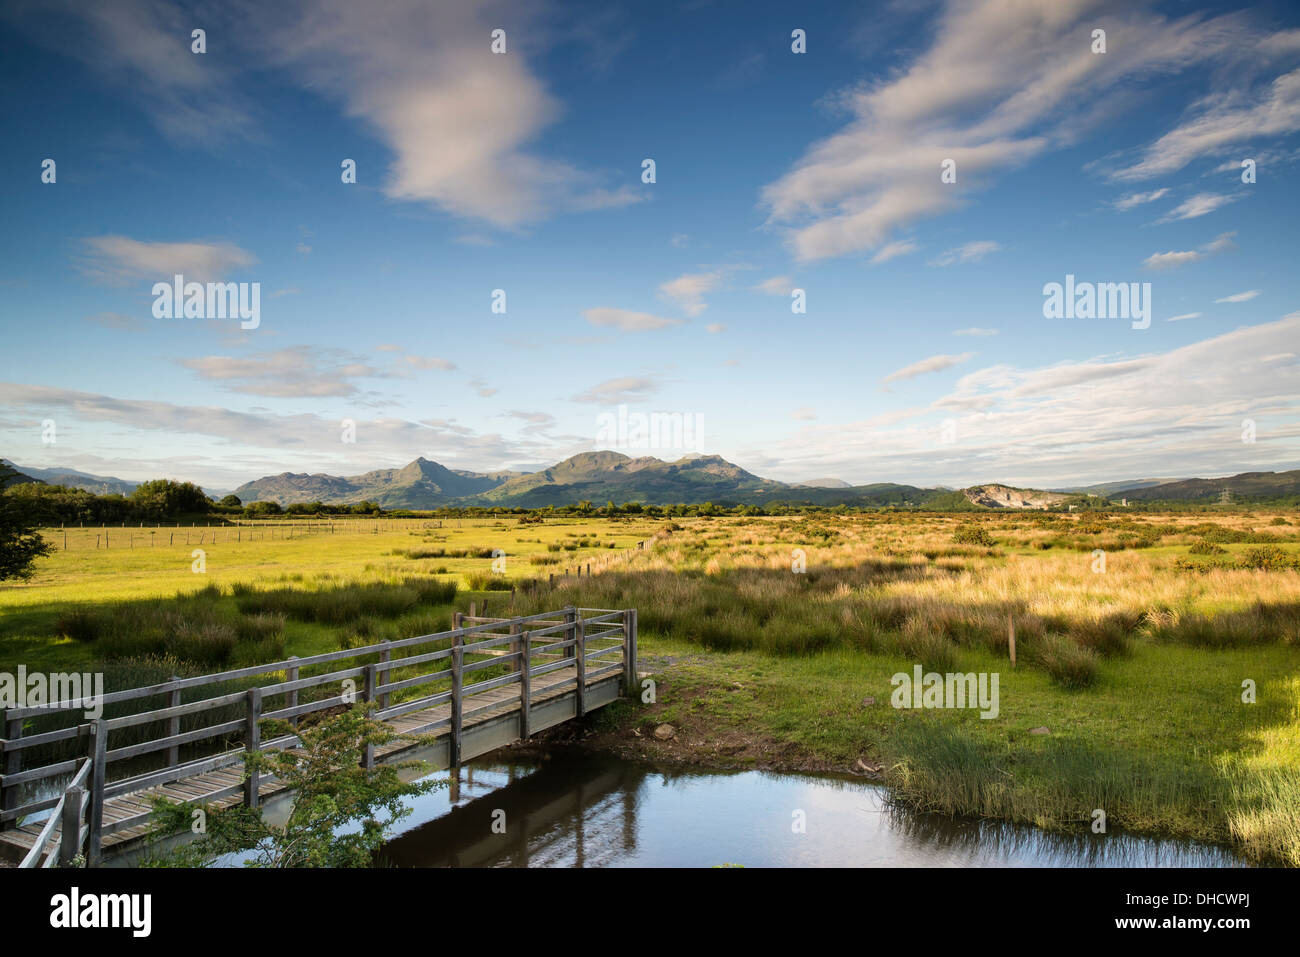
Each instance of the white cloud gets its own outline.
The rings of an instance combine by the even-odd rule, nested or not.
[[[169,282],[175,274],[182,274],[187,281],[207,282],[221,279],[234,271],[251,265],[257,261],[251,253],[231,243],[183,242],[142,242],[119,234],[83,239],[85,254],[80,267],[86,275],[98,281],[114,284],[140,279]]]
[[[712,334],[720,334],[726,330],[726,325],[721,323],[713,323],[715,324],[710,324],[706,327],[706,331]]]
[[[620,377],[607,380],[592,387],[573,397],[573,401],[584,403],[594,403],[612,405],[642,401],[658,389],[658,384],[651,379],[643,377]]]
[[[585,310],[582,314],[591,325],[617,328],[624,331],[644,331],[658,329],[681,324],[683,320],[659,317],[652,314],[606,307],[599,307]]]
[[[909,379],[924,374],[941,371],[969,360],[974,354],[969,352],[958,355],[935,355],[902,368],[886,376],[882,381],[886,383]]]
[[[685,274],[675,279],[662,283],[659,288],[661,294],[674,302],[689,316],[697,316],[708,307],[703,298],[705,294],[716,288],[723,278],[722,272]]]
[[[349,0],[320,0],[278,20],[264,35],[268,54],[298,74],[305,85],[340,99],[347,113],[375,130],[394,156],[383,190],[392,198],[429,204],[460,217],[482,220],[501,228],[513,228],[560,213],[625,205],[645,197],[635,189],[602,189],[594,175],[529,147],[562,113],[561,106],[530,67],[541,31],[527,8],[497,0],[468,0],[431,7],[422,0],[394,0],[378,5],[355,4]],[[508,23],[506,55],[493,55],[489,49],[489,31]]]
[[[755,290],[771,295],[788,296],[794,287],[794,281],[790,276],[782,275],[769,278],[761,282],[754,287]]]
[[[880,264],[901,256],[909,254],[919,248],[915,242],[908,240],[901,240],[888,243],[880,248],[871,259],[871,264]]]
[[[1258,142],[1261,138],[1291,134],[1300,129],[1300,69],[1277,78],[1260,94],[1231,90],[1206,99],[1199,114],[1158,139],[1148,147],[1139,161],[1112,174],[1116,180],[1138,180],[1177,171],[1195,159],[1238,144]]]
[[[1142,262],[1144,267],[1155,270],[1170,269],[1198,261],[1209,255],[1225,251],[1234,247],[1232,238],[1236,235],[1235,231],[1222,234],[1197,250],[1173,251],[1153,254]]]
[[[971,241],[958,247],[946,251],[935,259],[930,261],[929,265],[936,266],[944,266],[977,262],[989,255],[1000,250],[1000,246],[996,241]]]
[[[932,403],[926,413],[893,421],[837,421],[805,426],[783,440],[766,442],[761,450],[793,475],[836,474],[861,482],[886,481],[962,486],[988,480],[1032,487],[1057,486],[1152,474],[1217,476],[1251,470],[1296,468],[1300,427],[1295,413],[1300,390],[1300,365],[1291,357],[1300,338],[1300,311],[1271,323],[1245,327],[1161,354],[1063,363],[1044,368],[988,367],[962,376],[951,393]],[[958,443],[940,448],[935,439],[942,419],[954,418]],[[1241,420],[1248,416],[1260,422],[1258,443],[1245,446],[1240,440]]]
[[[1251,290],[1231,295],[1215,300],[1216,303],[1235,303],[1247,301],[1254,298],[1260,294],[1260,290]]]
[[[1169,193],[1169,188],[1160,188],[1153,191],[1130,193],[1112,202],[1113,207],[1121,211],[1125,211],[1134,207],[1156,201]]]
[[[1198,312],[1194,312],[1170,317],[1164,321],[1172,322],[1198,318],[1203,314]]]
[[[843,130],[811,146],[793,169],[761,191],[773,223],[791,225],[790,245],[799,260],[815,260],[878,247],[914,220],[951,211],[992,180],[1050,150],[1077,142],[1082,130],[1125,107],[1124,82],[1135,76],[1178,71],[1196,64],[1237,55],[1246,32],[1241,16],[1207,18],[1199,14],[1172,20],[1144,10],[1086,0],[1061,0],[1048,4],[1007,0],[952,1],[935,14],[934,42],[885,81],[866,82],[839,95],[836,102],[852,116]],[[1122,37],[1123,53],[1092,54],[1087,38],[1103,13],[1113,42]],[[941,163],[956,161],[957,183],[940,183]],[[1099,108],[1080,113],[1078,104],[1104,103],[1105,114]]]
[[[405,364],[421,370],[435,369],[440,370],[450,370],[455,368],[455,364],[446,358],[426,357],[415,355],[405,355],[402,360]]]
[[[1201,193],[1189,198],[1158,220],[1159,224],[1195,218],[1205,215],[1233,201],[1239,197],[1221,194]]]
[[[271,397],[316,397],[353,395],[358,391],[351,379],[383,375],[380,371],[338,350],[320,349],[310,346],[296,346],[246,357],[212,356],[183,359],[180,363],[206,380],[224,383],[234,392]]]
[[[1203,258],[1203,254],[1197,251],[1173,251],[1153,254],[1143,261],[1143,267],[1156,270],[1172,269]]]

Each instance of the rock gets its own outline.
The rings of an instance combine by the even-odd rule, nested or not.
[[[1050,730],[1044,726],[1030,728],[1028,733],[1032,735],[1045,735],[1050,734]]]
[[[654,737],[659,740],[664,741],[670,740],[674,738],[676,734],[675,728],[669,724],[662,724],[654,729]]]
[[[862,699],[861,704],[864,707],[868,707],[874,705],[876,700],[873,696],[869,696]]]

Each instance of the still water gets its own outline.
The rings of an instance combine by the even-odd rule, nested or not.
[[[751,771],[741,772],[662,771],[624,760],[562,753],[543,759],[508,757],[464,766],[454,787],[447,771],[432,776],[450,784],[420,798],[380,855],[379,865],[406,867],[528,867],[711,866],[991,866],[1180,866],[1233,867],[1242,863],[1227,850],[1180,841],[1147,839],[1119,834],[1054,835],[1031,827],[982,822],[957,822],[939,816],[911,814],[889,806],[886,789],[851,778]],[[794,831],[802,811],[803,833]]]

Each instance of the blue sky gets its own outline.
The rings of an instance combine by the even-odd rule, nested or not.
[[[766,478],[962,485],[994,480],[1036,486],[1299,467],[1300,285],[1295,274],[1300,135],[1300,16],[1291,7],[1102,2],[541,4],[520,2],[203,4],[122,2],[0,4],[0,206],[4,211],[0,273],[0,454],[29,467],[67,467],[137,479],[167,475],[221,488],[283,470],[352,474],[425,456],[457,469],[537,468],[596,445],[598,416],[618,409],[691,415],[701,440],[688,448],[620,447],[629,454],[717,453]],[[189,280],[261,283],[261,322],[154,318],[152,286],[179,271]],[[1150,327],[1119,319],[1045,319],[1043,287],[1072,273],[1081,283],[1150,283]],[[341,183],[340,163],[356,160],[357,183]],[[791,52],[792,30],[806,30],[807,53]],[[807,313],[791,312],[793,288],[806,291]],[[506,30],[506,53],[492,53],[490,32]],[[193,28],[206,30],[206,53],[191,52]],[[506,314],[490,311],[494,289],[506,291]],[[943,160],[956,160],[956,183],[941,182]],[[41,182],[44,159],[56,160],[56,182]],[[656,183],[642,182],[643,159],[656,161]],[[1242,160],[1255,160],[1256,182],[1242,182]],[[341,441],[343,419],[356,422],[355,443]]]

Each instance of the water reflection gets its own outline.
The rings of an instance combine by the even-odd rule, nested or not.
[[[754,866],[1053,866],[1076,867],[1149,866],[1240,866],[1240,862],[1227,850],[1178,841],[1155,840],[1120,834],[1093,835],[1085,823],[1078,834],[1059,834],[995,822],[960,822],[937,815],[917,815],[891,804],[886,790],[855,779],[760,772],[671,772],[619,760],[561,753],[548,759],[493,761],[465,766],[453,786],[424,796],[379,857],[381,866],[520,867],[709,866],[732,863]],[[807,829],[797,833],[799,811]]]

